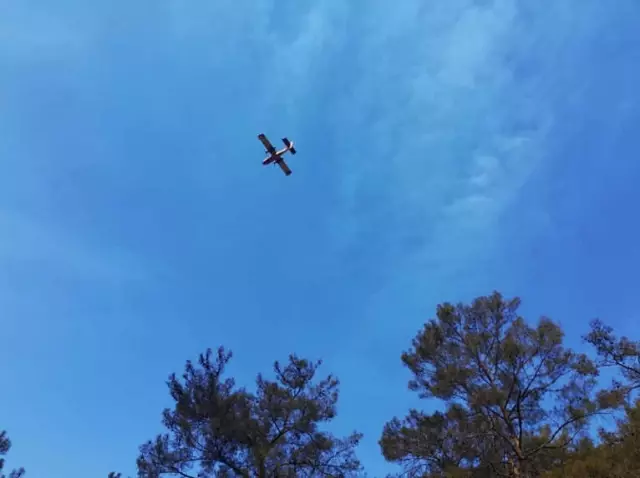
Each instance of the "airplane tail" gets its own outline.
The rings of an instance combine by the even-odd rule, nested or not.
[[[296,154],[296,151],[294,147],[293,146],[293,142],[288,139],[288,138],[285,137],[281,139],[287,148],[288,148],[291,153],[292,154]]]

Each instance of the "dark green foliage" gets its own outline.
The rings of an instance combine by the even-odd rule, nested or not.
[[[530,326],[517,314],[519,299],[506,300],[497,292],[490,296],[477,298],[471,305],[441,304],[437,309],[437,318],[429,321],[413,341],[413,347],[402,355],[402,360],[413,374],[408,388],[419,393],[421,398],[435,398],[444,401],[446,411],[428,415],[412,410],[402,422],[396,418],[386,425],[380,442],[385,459],[403,464],[407,476],[536,476],[559,460],[562,454],[585,429],[588,419],[612,404],[610,394],[595,394],[597,369],[591,360],[564,347],[562,329],[548,318],[541,318],[535,326]]]
[[[314,382],[319,362],[313,363],[292,355],[284,368],[275,361],[276,381],[271,381],[258,374],[255,394],[236,386],[233,379],[223,377],[225,367],[232,356],[221,347],[212,359],[211,349],[199,356],[199,367],[188,361],[181,381],[171,374],[168,385],[176,407],[164,410],[163,421],[168,432],[142,446],[138,464],[139,477],[155,478],[165,474],[186,477],[344,477],[355,476],[360,469],[360,464],[353,452],[361,437],[357,432],[344,439],[340,439],[320,430],[318,426],[335,418],[338,395],[338,380],[331,376]]]
[[[20,478],[24,476],[25,470],[22,468],[16,470],[12,470],[8,475],[5,475],[4,472],[5,461],[3,457],[8,453],[11,447],[11,442],[7,435],[6,431],[0,431],[0,478]]]
[[[393,418],[385,425],[379,444],[386,459],[402,466],[401,476],[425,478],[640,478],[640,342],[615,335],[612,329],[598,320],[591,322],[591,331],[583,338],[595,348],[596,362],[563,346],[564,335],[559,325],[544,316],[531,326],[518,314],[519,298],[507,300],[498,293],[476,299],[469,305],[439,304],[436,317],[425,324],[401,359],[413,375],[408,386],[422,398],[441,401],[442,409],[429,414],[412,408],[404,419]],[[188,361],[181,379],[172,374],[167,384],[175,405],[162,413],[166,432],[141,446],[137,464],[139,478],[174,476],[185,478],[268,478],[366,477],[354,452],[362,436],[358,433],[339,439],[320,428],[335,417],[339,383],[332,375],[320,380],[316,376],[320,362],[310,362],[292,355],[284,367],[275,361],[273,381],[257,375],[255,393],[236,385],[233,379],[222,376],[232,355],[222,348],[201,354],[197,364]],[[0,478],[22,478],[24,469],[3,473],[5,456],[12,445],[5,432],[0,432]],[[596,437],[589,433],[590,418],[599,415],[615,416],[609,411],[618,411],[608,431],[601,429]],[[609,389],[597,390],[598,369],[609,366],[620,373]],[[122,474],[111,472],[108,478],[122,478]]]
[[[619,338],[615,336],[611,327],[605,325],[599,320],[595,320],[591,322],[591,330],[589,334],[585,336],[586,341],[593,345],[598,355],[598,365],[602,367],[615,367],[622,373],[623,382],[617,381],[614,382],[614,389],[622,393],[627,394],[635,390],[640,389],[640,343],[637,341],[633,341],[626,337]]]
[[[600,432],[600,444],[596,445],[588,439],[583,442],[583,446],[579,447],[567,458],[563,464],[545,474],[543,478],[636,478],[640,476],[640,400],[633,405],[624,406],[625,416],[618,421],[615,432]]]

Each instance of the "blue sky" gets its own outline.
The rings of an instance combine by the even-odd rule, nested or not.
[[[635,296],[640,255],[638,134],[640,67],[640,4],[635,0],[545,2],[544,7],[525,0],[346,1],[248,0],[35,1],[3,0],[0,4],[0,424],[15,442],[8,463],[27,467],[29,476],[102,477],[111,469],[133,474],[138,445],[161,431],[160,412],[170,402],[164,380],[207,347],[228,346],[235,355],[230,371],[244,385],[291,352],[325,361],[322,371],[336,373],[343,383],[339,415],[332,429],[345,434],[355,428],[366,434],[358,454],[374,477],[388,471],[376,445],[384,423],[417,403],[407,390],[400,354],[440,301],[468,300],[496,289],[522,297],[526,316],[548,315],[565,325],[570,345],[577,346],[590,318],[601,317],[622,333],[634,334],[639,320]],[[261,166],[260,131],[277,143],[284,134],[296,141],[298,154],[289,160],[293,176]]]

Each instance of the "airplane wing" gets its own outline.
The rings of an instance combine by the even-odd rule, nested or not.
[[[276,152],[275,148],[274,147],[266,137],[266,136],[262,133],[258,135],[258,138],[262,143],[269,154],[275,154]]]
[[[283,171],[286,176],[290,175],[292,172],[289,168],[285,161],[282,159],[280,159],[276,161],[277,163]]]

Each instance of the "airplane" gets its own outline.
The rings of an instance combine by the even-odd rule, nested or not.
[[[266,149],[266,153],[270,155],[262,161],[262,165],[276,164],[280,166],[286,176],[290,175],[292,172],[282,157],[287,152],[291,152],[291,154],[296,154],[296,150],[294,147],[293,141],[291,141],[285,137],[281,139],[286,147],[278,151],[275,148],[262,132],[258,137]]]

